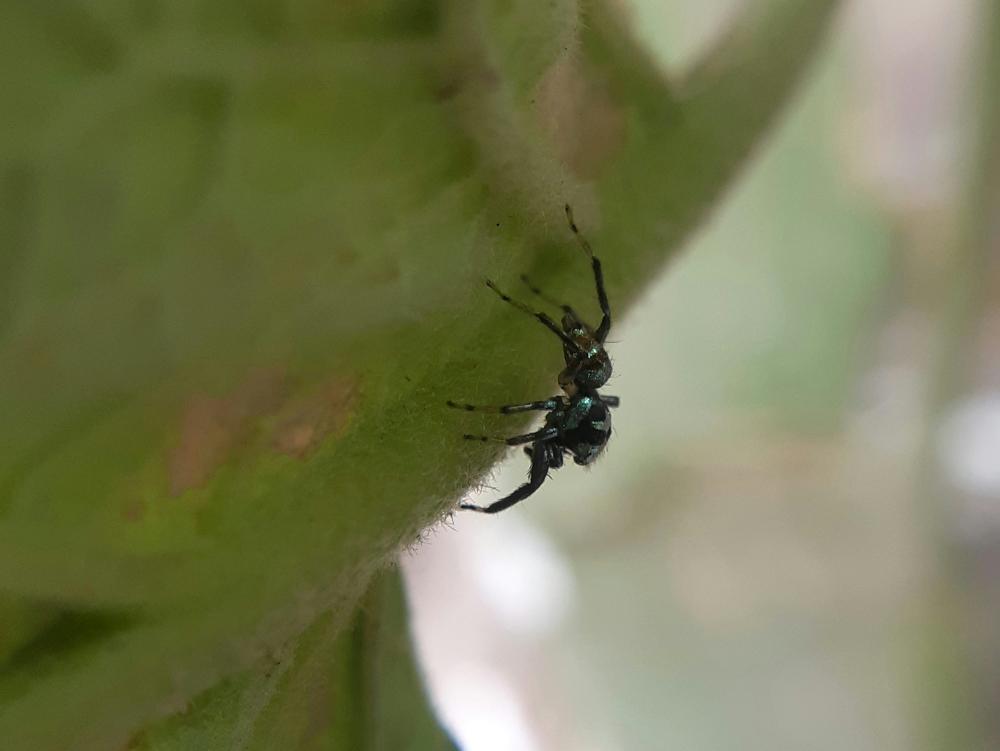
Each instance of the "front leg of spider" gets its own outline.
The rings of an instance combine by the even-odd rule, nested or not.
[[[583,356],[584,352],[580,346],[567,332],[562,329],[544,312],[534,311],[522,302],[514,299],[499,289],[492,280],[486,279],[486,286],[496,293],[501,299],[528,315],[535,318],[562,340],[564,347],[573,352]]]
[[[575,222],[572,209],[568,203],[564,207],[569,226],[585,254],[590,258],[600,307],[602,312],[602,320],[596,331],[596,337],[599,343],[604,344],[611,327],[611,310],[605,287],[601,262],[594,253],[589,243],[579,230]]]
[[[560,305],[564,313],[562,323],[566,336],[576,346],[564,346],[565,369],[558,376],[559,387],[571,396],[580,391],[596,390],[604,386],[612,374],[612,363],[604,345],[610,330],[612,321],[610,305],[605,287],[602,266],[587,240],[576,225],[571,207],[566,205],[565,210],[567,222],[579,246],[591,262],[598,301],[602,314],[600,324],[594,329],[581,319],[569,305]],[[529,288],[541,296],[541,290],[529,283]]]

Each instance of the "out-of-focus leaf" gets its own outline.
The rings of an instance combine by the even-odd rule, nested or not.
[[[381,575],[368,591],[350,623],[345,626],[333,612],[322,615],[287,650],[267,656],[258,667],[227,680],[205,693],[187,710],[143,734],[129,747],[134,751],[184,751],[195,748],[290,749],[348,749],[359,751],[452,751],[456,748],[436,723],[413,659],[404,590],[398,570],[394,569]]]

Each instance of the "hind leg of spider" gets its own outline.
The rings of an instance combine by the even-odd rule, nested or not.
[[[620,406],[620,398],[617,396],[603,396],[603,394],[600,398],[602,402],[608,406],[608,407],[615,408]]]
[[[498,406],[480,405],[475,405],[464,403],[460,403],[449,400],[446,403],[449,407],[466,411],[471,411],[505,414],[511,414],[528,411],[550,411],[556,409],[559,404],[559,399],[546,399],[532,402]]]
[[[485,507],[464,503],[460,505],[460,509],[489,514],[495,514],[508,508],[530,496],[539,489],[547,477],[549,467],[549,456],[541,439],[531,446],[531,464],[528,482],[522,485],[507,496]]]
[[[532,293],[548,304],[560,309],[576,323],[581,323],[582,319],[578,315],[572,307],[567,304],[562,303],[548,295],[535,285],[532,282],[527,275],[523,274],[519,277]]]
[[[578,242],[591,261],[599,303],[602,313],[602,321],[595,331],[595,335],[599,342],[603,344],[610,330],[612,320],[610,306],[605,287],[602,268],[600,260],[595,256],[589,243],[582,234],[575,223],[571,207],[567,203],[564,208],[569,225]]]
[[[526,314],[536,319],[559,337],[565,346],[578,353],[582,353],[580,345],[566,334],[548,315],[543,312],[533,310],[522,302],[515,300],[500,290],[492,280],[487,280],[486,285],[492,290],[504,301],[512,305]]]
[[[485,442],[503,443],[509,446],[515,446],[533,442],[550,440],[558,435],[558,428],[543,428],[539,430],[528,434],[525,434],[506,438],[500,437],[466,434],[462,436],[465,440]]]

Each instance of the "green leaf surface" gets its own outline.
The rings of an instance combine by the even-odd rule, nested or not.
[[[638,48],[611,4],[389,0],[370,3],[62,2],[38,4],[17,0],[0,10],[0,80],[8,102],[0,149],[0,587],[4,592],[0,736],[11,749],[120,748],[155,720],[184,711],[195,734],[199,716],[288,707],[311,680],[308,669],[268,678],[268,660],[315,650],[316,671],[348,670],[338,636],[373,576],[491,465],[498,450],[464,444],[461,432],[496,431],[498,423],[444,410],[447,398],[492,403],[549,395],[561,357],[552,336],[490,296],[480,283],[488,275],[510,289],[525,270],[554,295],[589,300],[593,284],[563,222],[562,205],[569,201],[604,262],[616,314],[623,311],[728,187],[791,93],[814,54],[835,1],[767,0],[752,3],[705,58],[670,84]]]
[[[258,666],[227,679],[201,696],[186,710],[144,733],[130,745],[130,751],[186,751],[190,749],[322,749],[339,748],[363,751],[452,751],[456,748],[434,721],[413,658],[402,579],[396,568],[382,574],[366,594],[352,620],[345,625],[338,613],[324,613],[282,652],[268,655]]]

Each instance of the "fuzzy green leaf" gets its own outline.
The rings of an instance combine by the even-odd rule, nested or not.
[[[345,627],[336,613],[324,613],[282,653],[270,655],[260,665],[228,679],[198,698],[191,708],[152,729],[133,742],[129,751],[183,751],[194,748],[236,748],[265,751],[280,748],[313,749],[350,749],[358,751],[454,751],[455,747],[439,728],[429,710],[420,678],[413,662],[404,591],[398,569],[381,574],[363,600],[352,621]]]
[[[0,76],[8,117],[0,137],[0,583],[6,628],[0,632],[0,736],[11,749],[118,748],[156,720],[199,705],[281,707],[296,696],[265,677],[267,661],[303,648],[336,662],[338,635],[372,578],[497,458],[496,450],[462,443],[462,431],[496,426],[443,409],[448,397],[487,403],[549,394],[560,358],[551,336],[489,296],[480,283],[488,275],[509,288],[522,270],[559,296],[593,295],[587,270],[564,225],[561,206],[570,201],[604,261],[617,314],[666,261],[730,183],[791,93],[817,46],[834,0],[760,0],[734,21],[733,31],[672,88],[633,42],[609,4],[409,0],[341,4],[324,2],[16,2],[0,10]]]

